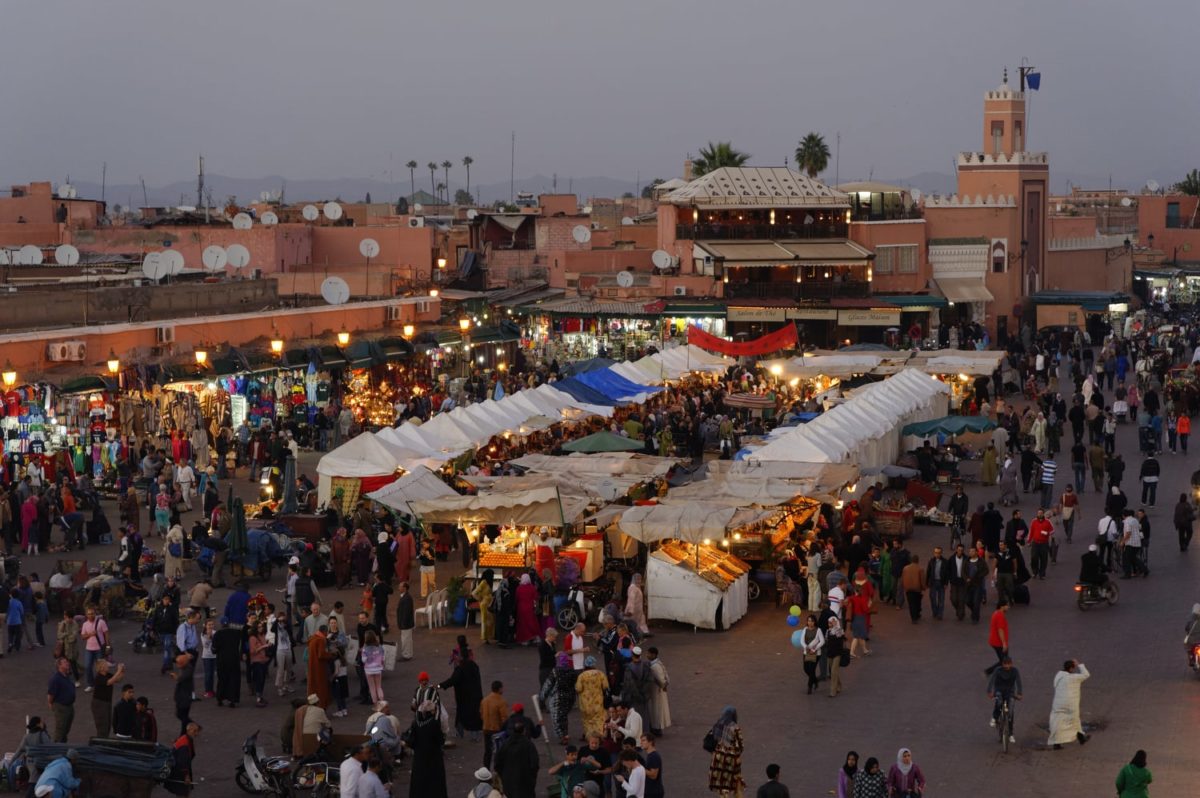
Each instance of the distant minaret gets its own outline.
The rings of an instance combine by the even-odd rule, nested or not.
[[[204,158],[201,154],[198,159],[199,166],[198,173],[197,199],[196,204],[197,208],[204,207],[204,190],[205,186],[204,173]]]

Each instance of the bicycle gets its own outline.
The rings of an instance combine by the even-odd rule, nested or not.
[[[1013,697],[1010,696],[1002,698],[999,718],[996,723],[999,734],[1001,747],[1004,753],[1008,753],[1010,743],[1014,738],[1013,732],[1014,724],[1014,720],[1011,703]]]
[[[950,525],[951,534],[949,551],[953,552],[956,548],[956,546],[962,543],[966,527],[965,520],[963,516],[954,515]]]

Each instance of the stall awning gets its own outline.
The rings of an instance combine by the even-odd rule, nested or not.
[[[505,229],[514,234],[524,223],[530,217],[522,214],[514,215],[491,215],[489,218]]]
[[[331,346],[322,346],[317,351],[319,365],[326,368],[340,368],[345,367],[350,364],[346,357],[337,347]]]
[[[904,311],[925,311],[948,306],[948,300],[944,297],[925,294],[903,295],[876,295],[872,297],[879,301],[900,307]]]
[[[404,359],[412,355],[414,351],[412,344],[403,338],[389,337],[379,339],[376,343],[378,349],[384,360],[390,362]]]
[[[473,496],[448,497],[425,501],[414,501],[410,503],[412,510],[426,523],[454,523],[499,524],[563,526],[563,512],[557,488],[550,487],[507,494],[492,493]]]
[[[520,333],[502,325],[501,327],[489,327],[479,328],[470,334],[470,340],[472,344],[483,344],[516,341],[520,339]]]
[[[993,302],[994,297],[984,284],[983,277],[936,277],[935,281],[942,292],[949,301],[966,303],[973,302]]]
[[[388,507],[406,513],[412,513],[409,503],[413,501],[426,501],[460,496],[431,471],[424,467],[418,467],[397,480],[382,488],[368,494],[367,497]]]
[[[101,376],[89,375],[72,379],[61,386],[59,393],[65,395],[108,391],[117,389],[116,382],[107,380]]]
[[[737,512],[737,508],[720,504],[697,502],[690,502],[682,505],[649,505],[632,507],[621,516],[619,523],[621,531],[628,536],[645,543],[669,539],[677,539],[693,543],[724,539],[727,527]]]

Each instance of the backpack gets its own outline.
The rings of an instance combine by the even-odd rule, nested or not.
[[[312,588],[310,579],[306,577],[299,577],[295,584],[295,601],[297,606],[304,607],[310,606],[315,601],[315,597]]]

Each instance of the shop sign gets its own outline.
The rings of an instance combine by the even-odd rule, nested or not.
[[[853,309],[838,311],[838,324],[844,326],[894,326],[900,324],[900,310],[865,310]]]
[[[787,310],[787,319],[794,320],[818,320],[837,321],[839,311],[835,309],[809,308],[791,308]]]
[[[727,321],[778,322],[785,320],[785,308],[753,307],[728,307],[726,315]]]

